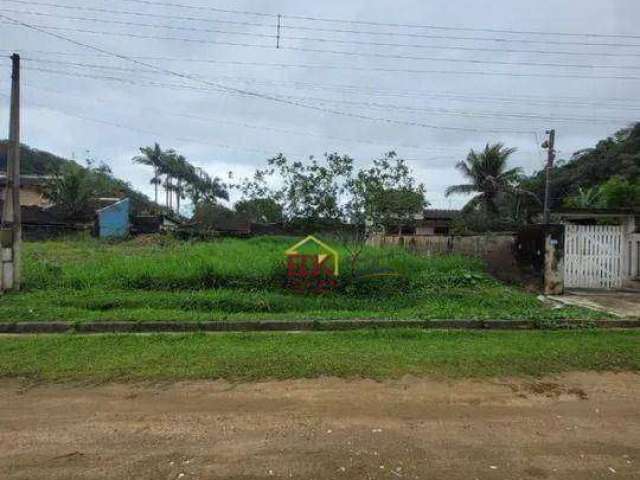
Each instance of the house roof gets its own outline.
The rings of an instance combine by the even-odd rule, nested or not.
[[[83,223],[91,220],[90,218],[82,217],[71,219],[67,217],[56,207],[43,208],[38,206],[22,206],[21,209],[22,219],[22,223],[26,225],[68,225],[78,222]],[[2,216],[2,211],[4,202],[0,201],[0,219]]]
[[[429,209],[425,209],[423,212],[423,218],[428,219],[451,219],[456,217],[460,214],[460,210],[451,210]]]
[[[46,186],[49,181],[53,178],[52,176],[34,175],[21,175],[20,180],[21,186]],[[6,186],[7,178],[6,173],[2,172],[0,175],[0,187]]]

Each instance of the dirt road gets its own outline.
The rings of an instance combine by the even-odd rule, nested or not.
[[[539,381],[510,380],[447,382],[411,378],[383,383],[329,379],[235,385],[224,382],[173,384],[169,385],[47,386],[27,387],[16,381],[0,381],[0,479],[171,479],[369,479],[636,479],[640,478],[640,376],[632,374],[573,374]]]

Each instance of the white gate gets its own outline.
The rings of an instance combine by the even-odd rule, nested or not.
[[[623,275],[623,228],[619,226],[593,226],[565,225],[565,251],[564,260],[565,270],[564,275],[565,287],[570,288],[613,289],[622,287]]]

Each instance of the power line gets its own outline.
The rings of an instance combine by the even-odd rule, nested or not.
[[[252,36],[273,39],[277,38],[275,34],[265,34],[253,32],[240,32],[194,27],[189,27],[166,25],[137,22],[88,17],[81,17],[65,15],[59,15],[46,12],[38,12],[7,9],[2,8],[0,11],[7,13],[25,14],[30,15],[65,19],[119,25],[141,27],[149,27],[174,30],[232,35]],[[229,23],[240,26],[257,26],[272,27],[269,25],[258,24],[247,22],[236,22],[230,21],[228,22],[214,22],[217,23]],[[131,14],[131,12],[126,13]]]
[[[355,105],[387,110],[399,110],[434,113],[448,115],[493,118],[498,118],[502,117],[520,120],[531,120],[533,119],[551,121],[565,121],[595,123],[620,123],[633,122],[633,120],[627,119],[599,118],[575,117],[569,117],[542,115],[527,113],[484,112],[479,112],[457,111],[439,108],[431,108],[399,105],[395,104],[385,103],[364,102],[360,101],[327,99],[319,97],[308,97],[286,96],[286,98],[300,99],[304,98],[305,101],[313,101],[321,103]]]
[[[203,83],[230,92],[271,101],[282,104],[300,107],[321,112],[364,120],[382,122],[390,124],[420,127],[429,129],[468,132],[480,132],[507,133],[506,129],[499,131],[494,130],[458,127],[448,127],[417,122],[402,121],[380,117],[375,117],[319,107],[289,100],[274,96],[235,87],[224,86],[182,73],[136,60],[130,57],[72,39],[63,35],[14,19],[0,13],[0,17],[23,26],[24,27],[73,44],[81,47],[86,48],[124,60],[187,80]],[[513,130],[508,133],[531,135],[531,131]]]
[[[334,18],[293,15],[281,15],[285,18],[317,22],[351,24],[375,26],[385,26],[401,28],[428,29],[459,31],[468,31],[496,33],[550,36],[585,37],[598,38],[630,38],[639,39],[640,35],[622,34],[616,34],[561,32],[557,32],[505,29],[482,28],[466,27],[455,27],[430,24],[411,24],[380,22],[360,20],[349,20]],[[161,2],[146,0],[123,0],[129,2],[155,6],[168,6],[182,8],[189,8],[242,15],[248,15],[275,18],[277,14],[262,12],[242,10],[224,9],[213,7],[201,7],[169,2]]]
[[[146,134],[161,138],[167,136],[154,131],[140,128],[119,122],[113,122],[101,119],[80,115],[39,103],[28,101],[31,105],[48,110],[54,113],[83,121],[105,125],[131,132]],[[278,153],[282,153],[291,158],[292,154],[287,154],[278,149],[270,150],[245,147],[241,147],[225,144],[203,141],[199,139],[189,137],[171,136],[175,141],[193,143],[238,152],[257,153],[270,156]],[[452,159],[458,158],[453,155],[439,155],[433,157],[416,159],[403,156],[407,161],[419,162]],[[306,158],[307,154],[295,153],[292,155],[300,159]],[[196,119],[211,123],[212,119],[202,117]],[[0,96],[8,98],[8,95],[0,93]],[[187,114],[186,118],[195,118]],[[414,148],[412,147],[402,146],[402,148]],[[169,112],[174,116],[174,112]],[[461,156],[466,155],[461,152]],[[308,135],[307,131],[304,135]]]
[[[280,87],[291,85],[297,88],[301,87],[311,89],[335,91],[352,94],[367,95],[385,97],[412,98],[444,98],[456,100],[505,103],[513,104],[522,103],[549,105],[563,105],[594,107],[601,107],[624,110],[640,110],[640,105],[636,106],[628,105],[626,99],[611,99],[607,101],[624,101],[625,105],[607,105],[606,100],[585,102],[573,101],[563,101],[562,97],[554,97],[546,101],[529,97],[507,97],[468,95],[445,93],[423,92],[417,93],[392,91],[363,87],[358,85],[322,84],[294,81],[269,81],[252,78],[233,76],[217,76],[216,79],[237,80],[248,83]],[[92,69],[122,71],[140,73],[157,73],[152,70],[144,70],[97,64],[89,64],[81,62],[72,62],[26,57],[22,58],[28,62],[70,66]]]
[[[161,88],[168,88],[173,90],[178,89],[182,89],[190,91],[203,92],[211,92],[220,93],[221,90],[194,86],[183,84],[172,84],[150,81],[143,83],[135,80],[125,79],[121,77],[117,77],[101,75],[86,74],[64,71],[31,67],[23,67],[24,70],[35,71],[73,77],[87,78],[92,79],[112,81],[137,86],[145,86]],[[282,98],[298,98],[311,101],[317,101],[317,99],[304,97],[299,97],[285,96]],[[497,130],[491,133],[513,133],[513,130]],[[343,112],[348,115],[360,117],[359,113]],[[400,122],[405,123],[404,121],[395,119],[388,119],[391,123]],[[526,133],[522,131],[517,131],[520,133]],[[305,105],[311,105],[306,102]],[[405,122],[409,124],[414,122]],[[443,126],[441,128],[449,128]],[[464,116],[462,113],[460,116]]]
[[[368,67],[359,67],[351,65],[331,64],[294,64],[290,63],[241,61],[180,57],[154,56],[130,56],[131,59],[157,61],[167,61],[185,63],[193,63],[240,66],[288,68],[305,69],[344,70],[368,72],[399,73],[416,74],[429,74],[471,76],[502,76],[518,78],[552,78],[575,79],[605,79],[628,80],[638,80],[640,77],[636,77],[613,75],[595,75],[543,73],[534,72],[530,73],[500,72],[489,71],[421,69],[383,67],[372,66]],[[32,50],[23,51],[51,55],[72,56],[76,57],[84,55],[67,52],[59,52]],[[6,52],[22,51],[18,47]],[[85,55],[88,57],[95,58],[100,56],[94,55]],[[108,54],[103,57],[113,57]]]
[[[327,38],[292,36],[280,34],[281,40],[304,41],[322,43],[334,43],[346,45],[357,45],[387,47],[419,48],[424,49],[468,51],[473,52],[520,53],[533,54],[574,56],[589,57],[593,56],[610,57],[624,57],[639,58],[640,54],[634,53],[587,52],[501,48],[472,47],[453,45],[435,45],[377,42],[354,40],[343,40],[332,38]],[[40,12],[6,9],[0,9],[4,12],[67,19],[77,21],[91,22],[116,25],[153,28],[182,31],[244,36],[260,38],[277,39],[278,35],[252,32],[239,32],[205,28],[177,26],[136,22],[89,17],[81,17]],[[215,20],[215,23],[227,23],[245,26],[256,26],[273,28],[271,25],[220,20]],[[114,10],[98,9],[102,11],[106,11],[114,13],[123,13],[122,11]],[[287,25],[287,30],[295,28]],[[136,12],[125,12],[130,15]]]
[[[178,117],[196,120],[204,122],[226,125],[230,125],[262,131],[270,131],[307,137],[311,136],[326,139],[350,143],[357,143],[375,146],[380,146],[385,145],[379,142],[319,134],[313,132],[287,129],[260,124],[252,124],[245,122],[234,121],[227,119],[213,118],[200,115],[188,114],[158,109],[154,107],[146,107],[146,108],[166,115],[170,117]],[[86,97],[82,97],[46,87],[35,85],[30,82],[23,84],[31,89],[35,89],[68,97],[71,96],[86,101]],[[401,144],[398,147],[424,151],[425,147],[416,145]],[[465,149],[453,148],[447,149],[461,152]],[[435,149],[445,149],[444,147],[435,147]],[[432,145],[428,149],[434,149]]]
[[[505,43],[509,42],[514,43],[548,45],[565,45],[611,47],[640,47],[640,44],[601,42],[588,42],[549,40],[535,40],[518,38],[496,37],[489,38],[476,36],[472,37],[466,36],[438,35],[420,33],[390,32],[367,30],[352,30],[331,28],[312,26],[314,27],[286,24],[286,30],[292,30],[309,31],[331,33],[344,33],[360,35],[385,36],[402,36],[410,38],[420,38],[449,40],[498,42]],[[269,28],[274,28],[276,24],[268,24],[224,19],[181,16],[136,11],[99,8],[93,7],[64,5],[51,3],[35,2],[20,0],[4,0],[9,2],[33,6],[34,5],[65,9],[76,10],[100,13],[105,13],[153,18],[169,19],[194,22],[194,21]]]
[[[373,53],[354,52],[350,51],[301,47],[280,46],[280,49],[304,52],[349,56],[379,58],[452,63],[467,63],[481,65],[522,66],[587,69],[609,69],[640,70],[640,65],[609,65],[575,64],[544,62],[527,62],[492,60],[485,60],[419,56]],[[125,32],[114,32],[66,27],[56,27],[44,25],[32,25],[32,27],[43,29],[100,35],[153,40],[179,41],[181,42],[230,46],[273,49],[273,45],[243,43],[235,42],[222,42],[215,40],[199,39],[151,35],[144,35]],[[639,80],[640,77],[611,76],[611,78]],[[1,14],[0,17],[10,18]]]
[[[525,121],[536,120],[551,121],[556,123],[563,122],[569,122],[573,123],[580,122],[591,124],[629,124],[635,121],[631,119],[594,118],[578,117],[566,117],[525,113],[481,112],[458,111],[446,109],[438,109],[366,102],[358,102],[346,100],[337,100],[314,97],[303,97],[286,95],[282,97],[301,102],[312,102],[323,104],[330,104],[362,106],[375,109],[427,112],[442,115],[460,117],[475,117]],[[28,70],[32,70],[75,77],[114,81],[136,86],[147,86],[160,88],[181,89],[199,92],[203,91],[221,93],[217,90],[178,84],[169,84],[157,82],[149,82],[143,83],[117,77],[77,74],[70,72],[24,67]],[[333,137],[345,141],[352,141],[360,143],[368,143],[363,141]],[[187,113],[182,115],[187,118]],[[374,144],[378,143],[368,142]]]
[[[161,137],[166,136],[155,131],[140,128],[118,122],[114,122],[106,120],[79,115],[65,110],[40,103],[29,101],[31,105],[49,110],[59,114],[78,119],[86,122],[90,122],[109,126],[139,133],[153,135],[157,137]],[[172,136],[173,139],[177,141],[201,144],[218,148],[239,151],[244,151],[252,153],[257,153],[269,155],[274,155],[277,151],[272,151],[247,147],[240,147],[224,144],[208,142],[193,138]],[[8,95],[0,93],[1,97],[8,97]]]

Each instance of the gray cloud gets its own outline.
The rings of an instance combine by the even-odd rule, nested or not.
[[[453,166],[472,148],[482,148],[488,141],[502,141],[519,149],[513,162],[530,172],[541,168],[544,160],[536,142],[542,141],[545,128],[557,128],[559,149],[566,158],[575,150],[589,146],[637,117],[638,110],[600,106],[571,105],[571,98],[591,100],[634,97],[638,80],[594,79],[598,75],[640,76],[640,71],[602,68],[587,69],[488,65],[354,56],[159,40],[150,40],[60,31],[65,36],[131,56],[179,57],[227,62],[258,62],[356,67],[363,70],[332,68],[294,68],[160,61],[155,64],[222,84],[280,96],[321,97],[336,102],[322,106],[348,113],[449,127],[532,131],[538,135],[439,130],[353,118],[276,103],[261,99],[216,92],[206,85],[161,74],[136,71],[146,69],[123,61],[97,56],[88,50],[15,26],[0,23],[0,49],[24,54],[24,140],[33,146],[81,160],[86,151],[109,164],[116,173],[150,195],[149,170],[129,162],[139,147],[156,141],[184,152],[193,163],[223,177],[229,169],[246,175],[278,151],[297,158],[332,151],[350,153],[362,165],[392,148],[407,159],[430,191],[429,199],[435,207],[460,206],[465,198],[444,199],[446,186],[461,181]],[[290,0],[227,2],[228,8],[298,15],[390,22],[552,32],[634,33],[640,7],[634,0],[607,2],[593,0],[517,2],[506,0],[479,1],[457,0],[430,2],[414,0],[388,1],[382,0],[303,2]],[[505,44],[510,48],[591,52],[594,56],[545,55],[526,53],[471,52],[359,45],[332,45],[288,40],[287,36],[301,34],[287,27],[311,24],[296,20],[285,21],[282,46],[342,50],[371,55],[383,54],[494,61],[639,66],[638,57],[601,57],[595,53],[640,53],[640,48]],[[4,12],[33,24],[116,32],[181,37],[224,42],[244,40],[239,36],[110,25]],[[110,2],[86,0],[84,6],[156,13],[240,19],[244,17],[162,7],[152,8],[122,0]],[[362,40],[499,48],[502,43],[362,36]],[[580,117],[588,122],[447,115],[441,109],[470,113],[490,112],[506,114],[517,112],[557,118]],[[71,74],[117,76],[140,83],[187,84],[196,89],[163,88],[48,73],[31,68],[57,70]],[[104,14],[102,18],[189,27],[214,28],[205,23]],[[97,14],[1,2],[0,13],[5,9],[93,17]],[[405,70],[458,70],[482,73],[473,75],[373,71],[377,68]],[[125,70],[102,70],[70,65],[39,63],[36,59],[107,65]],[[342,102],[381,103],[425,109],[416,111],[358,106]],[[321,85],[353,85],[357,90],[294,87],[293,82]],[[224,26],[226,31],[274,33],[275,28]],[[517,35],[423,30],[423,32],[513,38]],[[1,62],[0,89],[8,94],[9,62]],[[310,32],[305,35],[353,41],[354,35]],[[584,75],[578,78],[513,77],[509,74]],[[581,40],[585,37],[538,37],[530,35],[519,38]],[[419,93],[462,95],[469,98],[415,96]],[[515,103],[488,99],[479,102],[479,97],[516,97]],[[1,97],[0,117],[7,119],[7,100]],[[37,53],[42,50],[71,53],[67,56]],[[406,95],[397,97],[373,95],[372,91]],[[382,32],[394,29],[373,26],[365,28]],[[267,43],[271,40],[244,39],[251,43]],[[503,72],[506,76],[488,76],[485,72]],[[59,0],[66,5],[81,5],[75,2]],[[267,24],[271,19],[252,19]],[[604,117],[617,120],[601,123]]]

